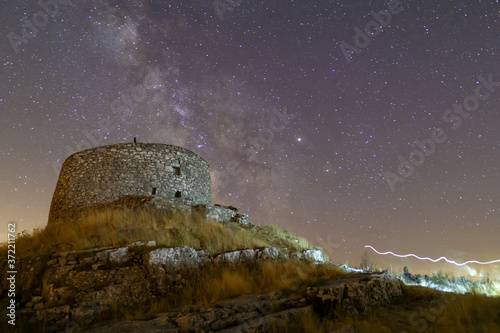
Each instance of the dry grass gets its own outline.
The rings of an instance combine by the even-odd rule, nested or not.
[[[430,327],[429,332],[445,332],[447,328],[452,327],[454,328],[453,332],[471,332],[473,328],[475,332],[500,332],[500,298],[490,298],[480,295],[470,295],[459,296],[457,301],[450,304],[446,307],[441,315],[437,317],[436,322]]]
[[[462,295],[442,292],[427,288],[412,286],[404,286],[404,297],[399,301],[391,305],[349,320],[349,324],[358,332],[427,332],[500,332],[500,299],[488,297],[481,295],[470,294]]]
[[[345,318],[341,322],[319,317],[316,313],[308,313],[294,318],[283,326],[276,327],[272,332],[329,332],[345,329],[354,328],[356,332],[405,332],[409,333],[416,332],[500,332],[500,298],[493,298],[475,294],[459,295],[417,286],[404,286],[402,298],[387,306],[378,308],[373,311]],[[215,267],[209,268],[201,280],[192,282],[176,297],[160,300],[149,311],[135,312],[133,318],[128,314],[129,319],[139,319],[156,312],[178,309],[188,312],[200,307],[210,307],[219,301],[230,298],[279,290],[297,295],[302,294],[306,286],[320,285],[336,276],[347,274],[330,265],[315,265],[301,261],[269,262],[264,261],[251,265],[219,268]]]
[[[16,241],[16,252],[21,256],[47,254],[53,252],[79,250],[104,247],[121,247],[138,241],[147,242],[155,239],[157,245],[166,247],[189,246],[198,250],[202,249],[207,250],[212,254],[216,254],[240,249],[270,247],[285,248],[295,251],[313,248],[306,240],[292,235],[285,230],[274,226],[245,228],[236,223],[222,223],[211,220],[205,220],[197,216],[180,212],[172,213],[165,211],[143,209],[107,208],[103,209],[91,209],[81,213],[78,218],[69,218],[56,224],[41,230],[37,230],[31,234],[22,234]]]
[[[245,228],[235,223],[221,223],[186,214],[142,209],[111,209],[88,210],[77,219],[69,219],[51,227],[36,231],[30,235],[24,234],[16,240],[16,249],[19,256],[46,254],[59,251],[80,250],[99,247],[119,247],[139,241],[155,240],[158,246],[170,247],[181,246],[190,246],[198,250],[205,249],[214,254],[240,249],[268,247],[285,248],[295,251],[312,248],[308,242],[291,234],[285,230],[274,226]],[[281,332],[329,332],[335,329],[353,327],[358,332],[500,332],[500,299],[474,295],[458,295],[441,292],[427,288],[404,286],[404,297],[388,306],[335,323],[311,313],[294,318],[286,327],[275,330]],[[345,274],[332,265],[316,265],[299,261],[262,261],[247,265],[207,267],[198,279],[192,279],[177,293],[134,309],[113,309],[109,318],[124,318],[133,319],[146,318],[154,313],[179,309],[188,311],[198,307],[209,307],[222,300],[240,296],[260,294],[280,290],[286,293],[301,294],[306,286],[319,285],[337,275]]]
[[[177,310],[189,312],[201,307],[210,307],[220,301],[242,296],[264,294],[273,291],[281,291],[288,294],[301,294],[307,286],[318,285],[336,276],[347,274],[340,270],[336,266],[327,264],[319,265],[296,260],[288,261],[259,261],[252,264],[242,264],[235,266],[213,266],[206,268],[197,280],[190,280],[178,294],[169,296],[158,300],[148,309],[135,309],[125,314],[126,319],[139,319],[146,318],[154,313]]]

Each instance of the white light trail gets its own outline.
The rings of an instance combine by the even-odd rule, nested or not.
[[[445,257],[441,257],[437,259],[434,259],[426,257],[420,257],[414,254],[410,254],[402,255],[396,254],[390,251],[384,252],[380,252],[376,250],[376,249],[369,245],[365,245],[364,247],[366,248],[370,248],[375,252],[381,255],[385,255],[390,254],[396,257],[404,258],[409,257],[414,257],[420,260],[426,260],[434,262],[438,262],[439,261],[444,260],[449,263],[458,266],[462,266],[473,263],[483,265],[487,265],[495,263],[500,263],[500,259],[490,261],[486,262],[480,262],[475,260],[467,261],[463,263],[457,263],[456,261],[450,260]]]

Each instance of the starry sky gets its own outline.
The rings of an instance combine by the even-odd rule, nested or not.
[[[61,1],[57,9],[50,0],[44,8],[35,1],[10,0],[0,2],[0,104],[1,120],[0,218],[5,230],[0,235],[6,238],[6,223],[17,220],[19,231],[44,227],[61,163],[75,151],[102,145],[137,141],[176,144],[198,153],[210,163],[214,202],[241,207],[255,224],[277,224],[320,245],[336,263],[358,265],[368,243],[379,250],[433,257],[445,256],[456,261],[476,260],[485,261],[500,259],[500,83],[499,49],[500,43],[499,0],[386,2],[380,1],[233,0],[219,1]],[[471,271],[446,264],[379,256],[369,251],[369,259],[380,266],[432,273],[441,269],[467,275]],[[486,269],[500,277],[500,265],[484,267],[470,265],[469,269]]]

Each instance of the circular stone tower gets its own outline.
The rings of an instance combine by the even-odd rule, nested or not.
[[[164,144],[140,143],[127,143],[98,147],[78,152],[68,157],[62,166],[50,208],[48,224],[54,223],[65,214],[78,208],[89,207],[115,202],[123,197],[130,196],[140,197],[147,196],[158,196],[180,200],[184,203],[194,205],[199,204],[212,205],[210,172],[208,163],[192,151],[176,146]]]

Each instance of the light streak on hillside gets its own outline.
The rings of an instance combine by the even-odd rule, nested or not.
[[[376,253],[381,255],[385,255],[390,254],[396,257],[405,258],[410,257],[414,257],[420,260],[426,260],[434,262],[438,262],[439,261],[444,260],[449,263],[458,266],[462,266],[473,263],[483,265],[487,265],[495,263],[500,263],[500,259],[498,259],[486,262],[482,262],[474,260],[468,261],[462,263],[458,263],[445,257],[444,256],[437,259],[433,259],[428,257],[420,257],[414,254],[408,254],[402,255],[396,254],[390,251],[384,252],[380,252],[376,250],[376,249],[369,245],[365,245],[364,247],[366,248],[370,248]]]

